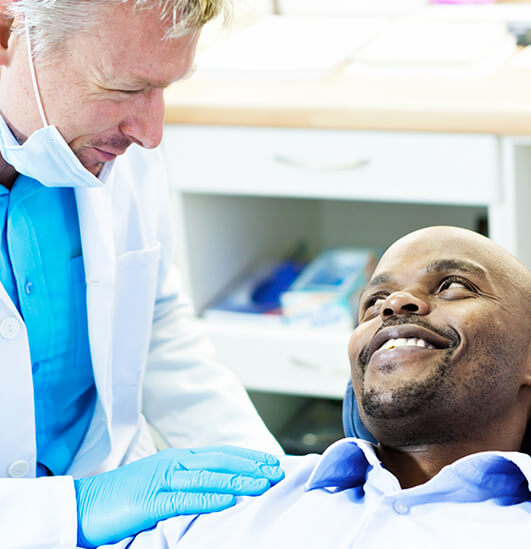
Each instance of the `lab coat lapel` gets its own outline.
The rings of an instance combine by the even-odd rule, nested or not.
[[[110,426],[112,409],[111,350],[115,271],[115,248],[112,219],[110,182],[104,186],[97,188],[75,188],[87,287],[87,308],[90,346],[94,375],[99,401],[96,409],[101,411],[105,417],[99,419],[100,427],[103,419],[106,425]]]

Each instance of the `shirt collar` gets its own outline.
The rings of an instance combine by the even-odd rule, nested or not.
[[[531,499],[531,456],[517,452],[498,452],[492,451],[473,454],[460,459],[444,468],[429,482],[436,485],[438,476],[447,476],[450,472],[464,483],[478,490],[487,491],[493,496],[511,495],[525,487],[529,493],[528,497]],[[323,454],[314,468],[306,484],[306,490],[321,488],[330,488],[340,490],[361,486],[365,483],[368,473],[374,468],[384,469],[376,454],[374,445],[364,440],[353,438],[345,438],[331,445]]]
[[[364,440],[353,438],[346,438],[334,443],[324,452],[311,474],[306,484],[306,491],[318,488],[333,488],[344,489],[356,487],[364,484],[368,470],[380,462],[374,450],[374,445]]]

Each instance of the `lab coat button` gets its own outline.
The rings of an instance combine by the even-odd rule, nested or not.
[[[393,503],[393,507],[396,513],[399,514],[403,515],[408,513],[409,509],[409,508],[404,502],[400,501],[396,501]]]
[[[18,334],[20,330],[20,325],[17,319],[13,317],[9,317],[5,319],[0,323],[0,336],[6,339],[14,339]]]
[[[8,468],[8,475],[13,478],[21,478],[26,476],[29,470],[29,466],[27,462],[23,460],[17,460],[11,464]]]

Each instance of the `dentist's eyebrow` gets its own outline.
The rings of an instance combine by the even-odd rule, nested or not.
[[[442,259],[433,262],[426,266],[425,271],[426,273],[439,272],[456,271],[479,276],[486,278],[487,274],[484,268],[475,263],[464,260]]]

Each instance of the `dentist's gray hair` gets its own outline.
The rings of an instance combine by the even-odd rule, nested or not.
[[[49,60],[51,55],[58,52],[68,38],[88,30],[99,21],[99,11],[102,5],[109,2],[120,3],[129,3],[136,9],[158,9],[161,17],[161,24],[167,26],[166,38],[174,38],[201,27],[224,10],[226,16],[226,0],[15,0],[9,6],[10,15],[24,20],[30,31],[34,58],[43,61]],[[23,34],[25,28],[19,24],[13,30],[18,34]]]

